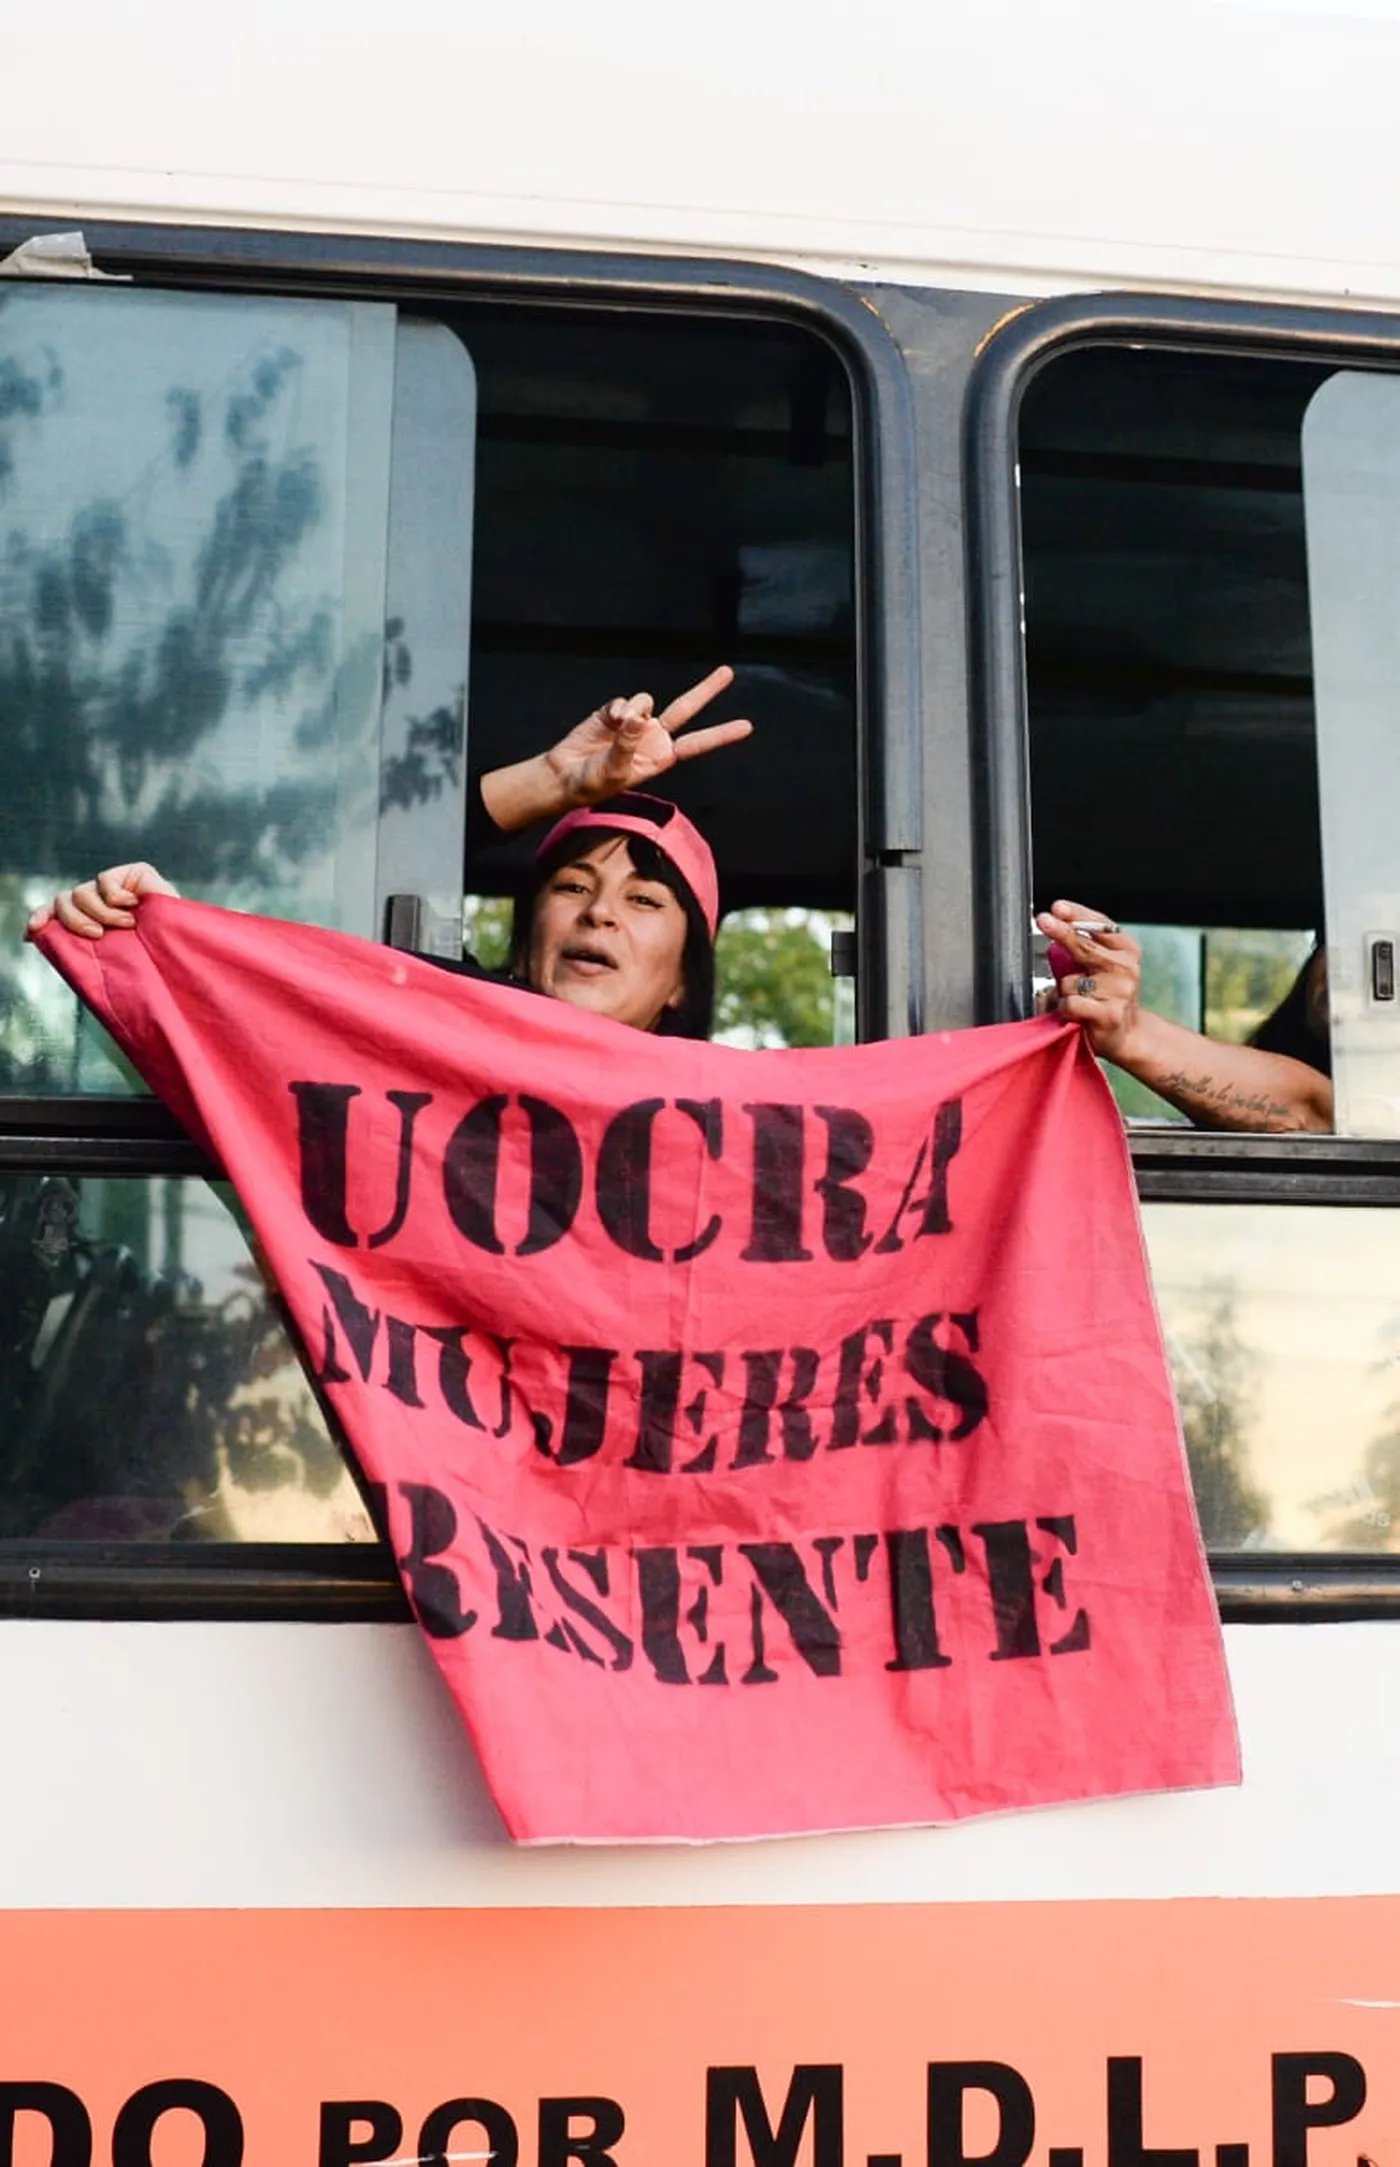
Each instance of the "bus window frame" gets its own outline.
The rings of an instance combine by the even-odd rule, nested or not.
[[[855,289],[776,267],[725,260],[484,246],[387,237],[88,221],[84,236],[99,269],[141,287],[170,291],[385,301],[427,310],[477,300],[533,308],[787,324],[821,337],[843,367],[851,395],[853,438],[858,834],[857,871],[858,1033],[864,1039],[910,1035],[923,1028],[925,975],[922,939],[923,701],[919,595],[919,520],[914,393],[897,339]],[[231,1545],[206,1554],[160,1544],[9,1543],[0,1554],[0,1614],[80,1618],[408,1620],[410,1611],[382,1544]],[[155,1100],[93,1096],[72,1099],[0,1098],[0,1172],[221,1178],[221,1173]],[[0,258],[51,220],[0,217]]]
[[[980,353],[969,383],[965,422],[967,567],[971,686],[969,724],[978,753],[974,827],[977,876],[977,1019],[987,1024],[1026,1015],[1031,973],[1030,917],[1032,897],[1028,697],[1021,603],[1023,592],[1018,440],[1022,400],[1038,372],[1051,361],[1089,346],[1123,345],[1264,359],[1291,359],[1400,372],[1400,313],[1242,303],[1159,295],[1114,293],[1028,303],[997,328]],[[1400,1207],[1400,1141],[1133,1128],[1128,1139],[1141,1200],[1183,1203],[1266,1202]],[[1210,1559],[1221,1612],[1227,1622],[1289,1622],[1400,1617],[1400,1555],[1215,1553]]]

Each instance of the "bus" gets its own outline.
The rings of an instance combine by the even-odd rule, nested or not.
[[[0,205],[0,1702],[10,1743],[0,1858],[0,2158],[14,2167],[315,2167],[476,2159],[524,2167],[1392,2167],[1400,2145],[1400,1067],[1395,985],[1400,543],[1400,248],[1392,207],[1398,0],[1094,0],[644,9],[632,0],[508,11],[253,0],[221,20],[170,0],[71,0],[59,34],[31,11],[7,21]],[[521,859],[466,838],[471,782],[621,690],[673,691],[731,660],[752,743],[679,779],[722,867],[722,1016],[757,1043],[898,1036],[1022,1018],[1034,1002],[1033,906],[1073,895],[1139,932],[1153,1004],[1218,1037],[1246,1037],[1325,939],[1338,1115],[1333,1135],[1205,1132],[1117,1081],[1242,1731],[1243,1785],[912,1829],[694,1848],[510,1846],[223,1181],[20,940],[27,912],[57,886],[138,852],[206,898],[443,954],[490,939]]]

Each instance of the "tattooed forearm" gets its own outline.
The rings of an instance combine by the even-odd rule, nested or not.
[[[1200,1113],[1228,1125],[1271,1131],[1287,1131],[1299,1125],[1296,1113],[1288,1104],[1263,1093],[1243,1091],[1237,1084],[1207,1072],[1193,1073],[1175,1068],[1155,1087],[1160,1094],[1189,1113]]]

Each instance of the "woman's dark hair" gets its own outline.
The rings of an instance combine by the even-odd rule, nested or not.
[[[510,977],[523,983],[527,978],[535,907],[538,896],[560,867],[574,863],[605,841],[622,840],[639,877],[662,884],[674,895],[685,913],[686,931],[682,957],[683,995],[677,1006],[664,1010],[654,1029],[656,1034],[706,1040],[712,1031],[715,991],[714,948],[705,918],[688,883],[657,844],[637,833],[601,824],[575,830],[531,866],[528,883],[515,900],[508,968]]]
[[[1248,1043],[1260,1049],[1294,1058],[1330,1077],[1332,1072],[1330,1034],[1315,1030],[1309,994],[1309,980],[1320,951],[1320,943],[1308,956],[1288,992],[1269,1016],[1265,1018],[1251,1035]]]

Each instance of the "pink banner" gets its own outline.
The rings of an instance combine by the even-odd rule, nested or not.
[[[1050,1020],[851,1049],[757,1053],[642,1034],[518,990],[449,976],[414,958],[333,934],[156,897],[142,902],[136,929],[89,942],[49,926],[39,944],[235,1182],[369,1484],[415,1611],[468,1726],[509,1831],[521,1840],[688,1840],[940,1821],[1054,1801],[1238,1781],[1238,1753],[1223,1656],[1145,1264],[1119,1116],[1078,1031]]]

